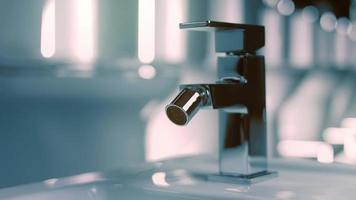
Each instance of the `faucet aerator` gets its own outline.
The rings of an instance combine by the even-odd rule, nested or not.
[[[181,108],[173,104],[168,104],[170,105],[166,106],[166,114],[170,121],[177,125],[183,126],[188,124],[189,120],[188,119],[188,114]]]

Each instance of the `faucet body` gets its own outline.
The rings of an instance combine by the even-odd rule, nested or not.
[[[267,150],[266,123],[265,78],[264,58],[262,56],[250,55],[230,55],[218,57],[218,78],[222,79],[225,77],[237,77],[242,76],[247,82],[224,84],[219,87],[212,88],[211,93],[213,101],[213,108],[220,109],[219,114],[219,165],[220,173],[230,175],[249,175],[267,170]]]
[[[264,57],[254,54],[256,50],[264,45],[264,28],[259,26],[212,22],[208,21],[206,24],[198,23],[193,23],[183,24],[183,28],[198,28],[199,30],[211,27],[215,28],[216,40],[216,51],[225,53],[218,57],[218,82],[210,84],[189,84],[180,86],[181,90],[179,94],[166,108],[167,115],[171,121],[179,125],[186,125],[201,107],[209,107],[215,109],[219,109],[219,174],[211,177],[219,180],[228,178],[244,180],[250,182],[258,177],[270,174],[267,170],[267,142],[266,119],[266,99],[265,70]],[[262,37],[255,39],[251,36]],[[249,37],[248,41],[245,37]]]

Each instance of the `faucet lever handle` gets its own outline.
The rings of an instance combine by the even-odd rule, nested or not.
[[[212,21],[208,20],[210,21],[181,23],[180,25],[180,29],[187,29],[199,31],[215,31],[216,52],[235,53],[239,53],[241,52],[246,53],[250,53],[254,54],[258,49],[262,48],[265,44],[265,30],[263,26],[244,24],[239,24],[223,22]]]

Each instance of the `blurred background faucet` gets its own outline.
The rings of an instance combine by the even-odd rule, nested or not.
[[[228,23],[210,21],[179,24],[181,29],[205,30],[215,29],[215,34],[216,52],[225,54],[218,57],[218,81],[213,84],[202,84],[182,85],[180,93],[176,97],[166,108],[166,112],[169,119],[174,123],[178,125],[186,125],[193,117],[201,107],[211,107],[219,110],[219,173],[223,176],[242,178],[248,180],[267,174],[267,148],[266,125],[266,103],[265,80],[265,72],[264,57],[256,55],[256,51],[265,45],[264,33],[264,27],[260,26]]]

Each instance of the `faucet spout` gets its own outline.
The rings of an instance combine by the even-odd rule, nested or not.
[[[210,94],[207,88],[205,88],[202,86],[193,86],[189,87],[184,87],[171,103],[166,106],[166,113],[168,118],[175,124],[183,126],[188,124],[201,107],[208,106],[210,103]]]

